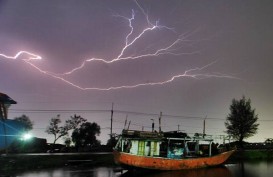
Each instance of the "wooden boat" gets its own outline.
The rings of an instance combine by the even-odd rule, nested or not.
[[[115,147],[113,153],[115,162],[127,168],[138,168],[158,170],[178,170],[200,168],[215,166],[222,164],[233,154],[235,150],[231,150],[227,151],[223,149],[217,149],[216,145],[213,143],[213,139],[207,136],[199,136],[189,137],[186,133],[178,132],[169,132],[165,133],[137,131],[129,130],[124,130],[120,136],[118,142]]]

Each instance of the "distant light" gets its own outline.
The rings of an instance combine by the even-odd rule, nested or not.
[[[22,136],[22,140],[26,141],[27,140],[31,139],[33,136],[29,133],[27,133]]]

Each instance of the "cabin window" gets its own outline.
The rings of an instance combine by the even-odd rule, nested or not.
[[[168,145],[169,144],[165,141],[161,142],[160,145],[159,150],[160,148],[159,156],[163,157],[167,157]]]
[[[178,159],[183,158],[184,154],[184,144],[181,142],[174,141],[170,141],[168,149],[167,157],[169,158]]]
[[[132,142],[132,148],[130,149],[130,153],[133,154],[137,155],[138,153],[138,141],[134,140],[130,141]]]
[[[152,155],[154,156],[158,156],[159,154],[159,143],[157,142],[153,142],[153,145],[151,151],[153,152]]]
[[[144,155],[145,153],[145,141],[139,141],[138,146],[138,155]]]
[[[152,154],[151,152],[152,155],[156,154],[157,148],[157,143],[155,142],[153,142],[151,148],[151,150]]]
[[[124,152],[125,152],[129,153],[131,148],[132,144],[130,140],[126,140],[124,143]]]
[[[187,142],[187,155],[195,155],[196,153],[197,147],[197,143],[195,142]]]
[[[148,141],[144,143],[146,144],[145,151],[145,156],[152,156],[152,153],[151,146],[152,148],[151,143],[152,145],[151,141]]]

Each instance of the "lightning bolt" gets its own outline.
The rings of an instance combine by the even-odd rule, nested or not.
[[[66,79],[65,76],[72,74],[76,71],[80,70],[85,67],[88,62],[102,62],[108,64],[119,62],[127,60],[132,60],[149,58],[156,57],[160,55],[177,55],[192,54],[200,52],[196,51],[186,53],[179,50],[186,44],[193,42],[187,38],[193,33],[187,33],[179,35],[177,38],[167,45],[163,47],[147,53],[137,55],[125,56],[125,52],[137,42],[135,41],[141,40],[145,34],[156,30],[163,29],[169,30],[173,31],[173,29],[166,26],[159,25],[159,23],[157,20],[154,25],[149,19],[147,14],[141,6],[135,1],[137,5],[145,16],[147,21],[148,27],[144,28],[139,34],[134,34],[134,28],[132,23],[135,19],[135,13],[133,9],[130,18],[124,16],[116,15],[115,16],[127,20],[129,28],[130,29],[128,33],[125,38],[124,45],[121,50],[117,57],[110,60],[108,60],[101,58],[93,58],[84,60],[80,65],[67,72],[63,73],[56,73],[44,70],[31,62],[37,60],[42,60],[42,57],[33,53],[26,51],[20,51],[14,56],[9,56],[4,54],[0,54],[0,58],[11,59],[15,60],[20,58],[29,65],[37,70],[42,73],[64,82],[67,84],[77,88],[81,90],[97,90],[106,91],[120,89],[127,89],[139,87],[144,86],[149,86],[162,85],[170,83],[179,78],[183,78],[184,77],[196,79],[215,78],[219,78],[238,79],[238,78],[220,73],[216,74],[209,74],[211,73],[203,74],[198,73],[216,62],[213,62],[209,64],[204,66],[191,69],[185,71],[181,74],[174,75],[169,79],[163,81],[144,83],[140,83],[135,85],[131,85],[113,86],[107,88],[87,87],[82,87]],[[22,58],[26,55],[28,55],[28,58]],[[136,37],[131,37],[134,35]]]
[[[0,53],[0,56],[4,57],[3,58],[16,60],[17,59],[22,55],[26,54],[30,57],[27,59],[21,59],[25,61],[36,60],[41,60],[42,58],[42,57],[33,53],[26,51],[20,51],[14,56],[10,56],[3,54]]]
[[[187,70],[182,74],[175,75],[170,78],[170,79],[162,81],[156,82],[145,83],[141,83],[134,85],[125,85],[113,87],[104,88],[92,87],[82,87],[71,82],[62,77],[50,72],[46,71],[43,70],[32,63],[29,61],[34,60],[39,60],[43,58],[38,55],[36,55],[32,53],[24,51],[20,51],[14,56],[8,56],[4,54],[0,54],[0,56],[1,56],[7,59],[18,59],[20,55],[25,53],[30,55],[31,56],[27,59],[23,59],[23,61],[27,63],[31,66],[37,70],[42,73],[50,76],[56,79],[58,79],[78,89],[83,90],[94,90],[107,91],[121,89],[128,89],[135,88],[143,86],[149,86],[162,85],[170,83],[179,78],[186,77],[196,79],[202,79],[214,77],[215,78],[220,78],[237,79],[241,79],[236,77],[219,73],[217,74],[203,74],[193,73],[191,72],[201,71],[207,68],[215,63],[216,61],[202,67],[198,67],[191,69]]]
[[[162,85],[167,84],[172,82],[176,79],[184,77],[192,78],[197,79],[202,79],[214,77],[216,78],[220,78],[237,79],[241,79],[236,77],[218,73],[219,74],[190,74],[191,72],[196,71],[201,71],[213,63],[209,64],[200,68],[199,67],[192,69],[187,70],[182,74],[175,75],[170,78],[170,79],[163,81],[158,82],[142,83],[134,85],[126,85],[114,87],[103,88],[87,87],[85,88],[79,87],[75,85],[76,87],[81,89],[84,90],[97,90],[106,91],[120,89],[128,89],[135,88],[143,86],[149,86]]]
[[[104,63],[109,64],[119,61],[125,60],[129,60],[142,59],[150,57],[155,57],[161,55],[179,55],[194,54],[199,52],[200,51],[186,52],[176,52],[182,47],[181,45],[177,48],[175,47],[183,42],[184,46],[186,42],[191,42],[191,41],[187,39],[191,34],[192,33],[187,33],[179,35],[178,38],[168,45],[153,52],[148,53],[134,56],[131,56],[123,57],[127,49],[139,40],[143,38],[144,34],[153,31],[160,29],[164,29],[171,30],[173,29],[166,26],[158,25],[158,21],[156,21],[156,24],[152,24],[146,15],[147,21],[150,27],[148,27],[144,29],[135,37],[130,41],[129,39],[134,33],[134,28],[132,24],[132,22],[135,18],[135,13],[133,9],[131,18],[129,18],[119,15],[115,15],[116,17],[120,17],[128,21],[128,25],[130,29],[130,32],[126,35],[125,40],[125,44],[121,50],[121,51],[117,57],[110,60],[103,59],[99,58],[93,58],[84,60],[80,66],[76,67],[70,71],[66,72],[62,74],[55,74],[58,75],[67,75],[72,74],[72,73],[85,67],[87,62],[95,62],[95,61]]]

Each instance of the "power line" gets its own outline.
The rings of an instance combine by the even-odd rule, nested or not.
[[[76,113],[74,112],[79,113],[107,113],[111,111],[112,110],[65,110],[49,109],[46,110],[42,109],[36,109],[38,110],[30,109],[9,109],[9,112],[16,113]]]
[[[62,109],[58,110],[60,109],[9,109],[9,112],[16,113],[111,113],[111,110],[107,109],[93,109],[95,110],[87,109],[82,110],[80,109],[68,110]],[[152,113],[137,112],[131,111],[117,110],[113,110],[115,113],[120,114],[133,115],[142,116],[146,116],[159,117],[160,114]],[[178,115],[162,114],[162,118],[168,118],[187,119],[197,119],[202,120],[205,118],[201,116],[196,116]],[[206,117],[206,119],[211,120],[215,120],[224,121],[227,119],[223,118],[211,117]],[[258,119],[259,122],[272,122],[273,120],[268,119],[264,120],[262,120]],[[145,117],[142,119],[146,119]]]

